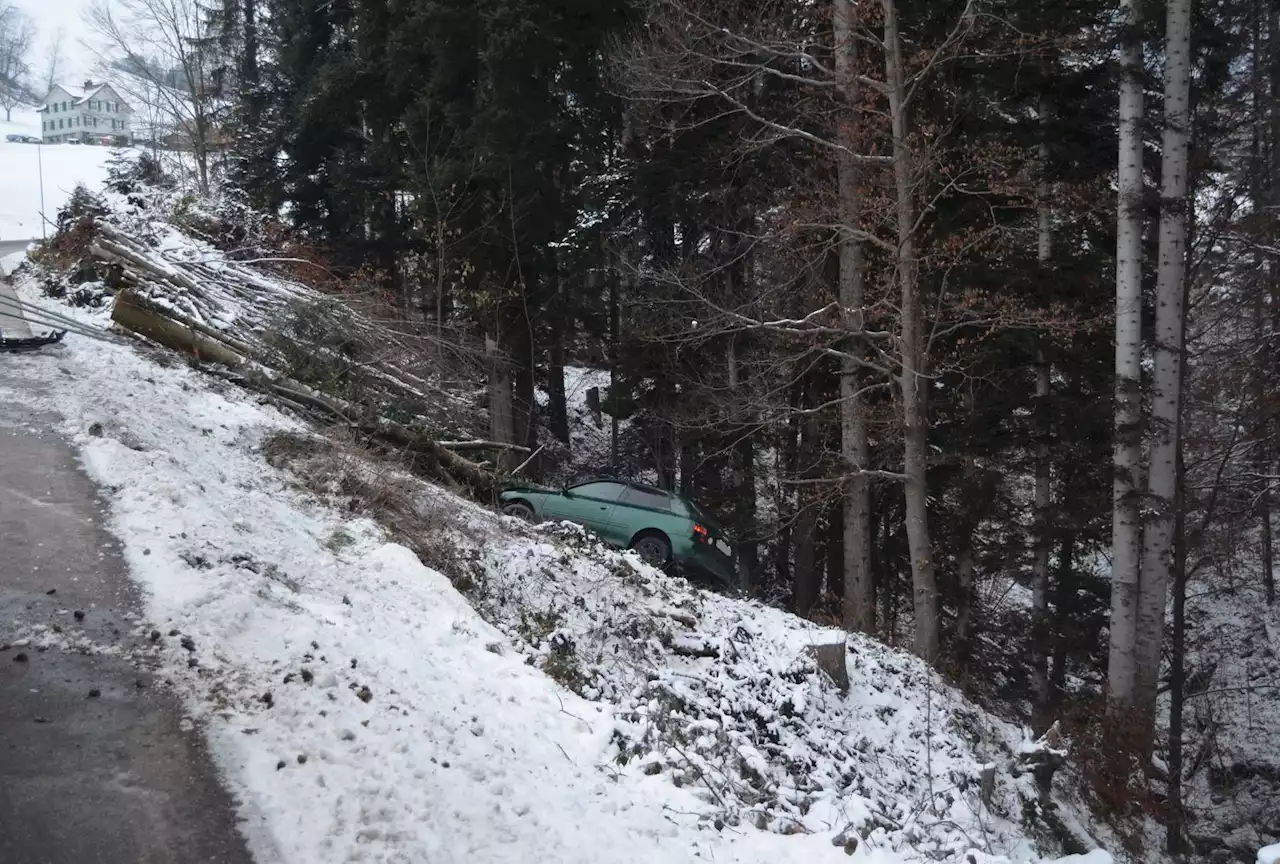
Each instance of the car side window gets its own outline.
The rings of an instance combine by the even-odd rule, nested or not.
[[[569,488],[571,494],[613,502],[617,500],[620,492],[624,488],[621,484],[609,482],[592,482]]]
[[[631,487],[627,487],[623,493],[620,503],[667,511],[671,511],[671,499],[667,495]]]

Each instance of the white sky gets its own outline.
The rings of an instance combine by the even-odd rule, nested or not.
[[[62,53],[63,63],[58,76],[60,81],[71,84],[78,84],[92,75],[96,60],[92,52],[84,47],[83,42],[90,37],[90,29],[84,21],[84,13],[89,5],[89,0],[10,0],[16,5],[22,8],[34,23],[37,30],[37,45],[32,58],[32,65],[36,80],[42,82],[47,68],[50,45],[56,32],[63,31]]]

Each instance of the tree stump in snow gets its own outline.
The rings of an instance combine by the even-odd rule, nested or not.
[[[995,763],[988,763],[981,768],[980,779],[980,799],[984,805],[990,807],[994,792],[997,767]]]
[[[820,671],[833,681],[841,693],[848,693],[850,685],[846,662],[847,650],[845,639],[839,641],[825,644],[808,646],[807,651],[814,659]]]

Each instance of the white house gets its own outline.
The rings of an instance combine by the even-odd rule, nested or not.
[[[56,84],[38,109],[42,119],[42,138],[45,143],[59,143],[73,140],[90,141],[105,139],[132,141],[132,118],[134,111],[109,84],[85,81],[82,88]]]

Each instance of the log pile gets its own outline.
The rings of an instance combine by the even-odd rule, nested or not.
[[[173,253],[150,247],[105,223],[91,248],[91,255],[114,266],[117,292],[111,318],[119,327],[209,366],[207,370],[241,386],[263,393],[275,403],[328,424],[339,424],[358,431],[376,445],[413,455],[411,463],[418,472],[488,503],[494,500],[502,478],[494,466],[506,463],[511,453],[528,453],[527,448],[485,440],[448,441],[428,430],[427,415],[435,394],[439,399],[458,398],[451,394],[431,393],[425,377],[407,373],[396,353],[396,334],[344,308],[340,325],[357,331],[352,337],[381,347],[378,357],[358,364],[359,388],[349,380],[341,396],[292,377],[286,360],[293,354],[326,356],[325,345],[292,344],[283,349],[273,326],[299,304],[321,305],[332,301],[305,287],[256,272],[245,264],[224,259],[206,260]],[[397,420],[386,416],[387,404],[399,408]],[[404,412],[405,405],[425,410]]]
[[[107,223],[100,223],[98,236],[89,249],[92,256],[118,268],[117,282],[154,308],[163,309],[187,322],[218,332],[222,340],[246,345],[256,343],[255,350],[266,350],[262,340],[263,325],[285,311],[291,301],[306,301],[316,296],[311,290],[286,280],[267,277],[244,264],[214,254],[207,258],[189,257],[178,252],[152,248]]]

